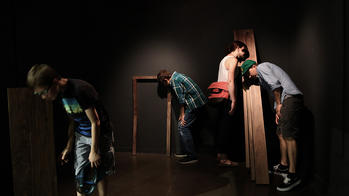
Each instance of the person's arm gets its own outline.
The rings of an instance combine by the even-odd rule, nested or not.
[[[226,62],[226,67],[228,70],[228,89],[230,97],[231,103],[231,107],[229,111],[229,114],[232,115],[235,108],[236,99],[235,92],[235,73],[236,67],[238,63],[238,62],[237,58],[228,58]]]
[[[177,96],[180,106],[180,110],[179,121],[181,125],[185,125],[185,119],[184,121],[185,113],[185,105],[186,107],[185,98],[185,93],[179,81],[173,80],[173,85],[172,87],[174,91]]]
[[[185,125],[186,121],[184,120],[185,116],[185,105],[184,104],[180,104],[180,112],[179,121],[183,127]]]
[[[276,104],[276,124],[278,124],[278,121],[280,117],[280,113],[282,105],[281,102],[281,98],[282,88],[280,87],[273,90],[274,97]]]
[[[276,109],[275,107],[276,114],[275,121],[277,125],[280,117],[280,113],[282,105],[281,102],[282,87],[280,83],[278,74],[275,71],[275,66],[272,64],[268,63],[265,63],[258,65],[257,70],[266,84],[268,84],[274,96],[274,100],[276,104]]]
[[[91,123],[91,150],[89,156],[89,160],[91,164],[91,167],[98,167],[100,164],[100,160],[101,158],[99,154],[98,155],[99,150],[99,146],[100,128],[100,122],[98,114],[95,108],[93,106],[92,108],[86,109],[85,112]]]
[[[73,147],[74,137],[74,133],[75,121],[71,118],[69,118],[68,135],[68,139],[67,144],[65,148],[61,154],[61,163],[63,164],[68,162],[67,155],[68,157],[68,155],[71,151]]]

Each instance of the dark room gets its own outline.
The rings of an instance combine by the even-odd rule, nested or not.
[[[1,92],[1,112],[5,118],[1,145],[6,174],[1,195],[56,196],[90,195],[101,196],[265,196],[287,195],[292,196],[349,196],[349,137],[348,116],[349,84],[349,52],[349,2],[345,0],[259,0],[176,0],[113,1],[109,0],[5,0],[1,7],[1,41],[3,72]]]

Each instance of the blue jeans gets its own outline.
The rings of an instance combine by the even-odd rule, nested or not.
[[[191,132],[192,128],[194,123],[197,118],[197,111],[192,111],[186,110],[184,119],[186,123],[184,124],[186,125],[181,125],[180,120],[178,123],[178,128],[180,139],[181,145],[183,149],[185,154],[186,154],[191,158],[197,158],[196,151],[195,153],[195,148]]]

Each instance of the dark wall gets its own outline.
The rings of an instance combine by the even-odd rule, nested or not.
[[[232,29],[254,28],[258,55],[261,61],[270,61],[282,67],[293,79],[305,96],[305,103],[314,116],[315,128],[313,137],[314,149],[313,155],[314,161],[313,170],[316,181],[325,184],[330,184],[328,192],[341,193],[346,187],[333,185],[345,178],[343,174],[338,178],[336,167],[341,167],[348,175],[348,126],[344,123],[348,118],[347,110],[349,105],[344,102],[348,99],[348,81],[345,77],[348,72],[348,59],[347,55],[348,41],[348,4],[345,0],[307,1],[237,1],[163,1],[157,0],[123,3],[112,1],[61,1],[55,2],[39,0],[22,2],[13,0],[7,2],[8,12],[2,13],[1,25],[8,28],[2,32],[4,55],[2,62],[6,73],[2,79],[3,88],[25,86],[26,73],[33,63],[49,63],[65,76],[83,79],[93,84],[100,93],[117,129],[119,151],[130,151],[132,134],[132,88],[131,77],[137,75],[155,75],[161,68],[185,73],[197,82],[202,89],[206,89],[209,83],[216,80],[219,62],[225,54],[225,48],[234,39]],[[156,96],[153,84],[144,84],[140,97],[140,120],[139,130],[157,135],[156,145],[146,149],[151,138],[142,137],[141,145],[144,151],[162,151],[165,126],[165,102]],[[151,110],[150,114],[145,112]]]

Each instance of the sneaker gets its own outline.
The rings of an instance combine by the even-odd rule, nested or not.
[[[285,166],[280,163],[278,164],[274,166],[273,165],[273,169],[272,173],[276,175],[279,175],[285,178],[286,176],[287,178],[288,170],[288,166]]]
[[[199,161],[195,158],[187,156],[188,157],[185,157],[179,160],[178,162],[181,164],[192,164],[197,162]]]
[[[186,154],[175,154],[173,155],[177,158],[183,158],[189,156]]]
[[[289,191],[296,187],[297,186],[301,183],[301,179],[294,174],[292,175],[288,174],[284,179],[282,184],[278,186],[277,185],[277,190],[280,191],[284,192],[285,191]]]

